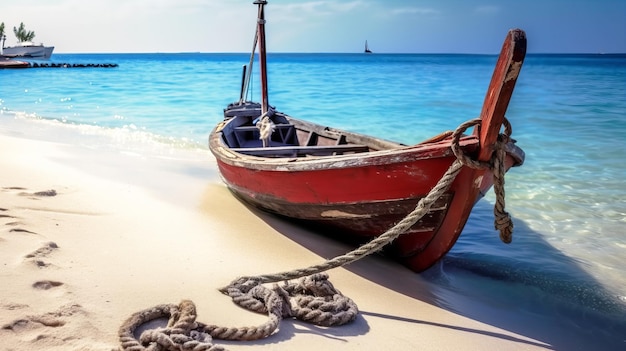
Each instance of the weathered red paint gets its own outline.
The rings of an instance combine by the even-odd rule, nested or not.
[[[424,197],[439,180],[456,158],[451,153],[448,140],[430,145],[408,147],[392,162],[386,157],[387,163],[382,162],[375,152],[353,161],[344,156],[345,163],[351,163],[352,167],[325,169],[306,164],[317,163],[318,159],[293,160],[289,167],[270,167],[256,157],[240,155],[234,159],[218,158],[218,168],[229,188],[239,197],[256,207],[288,217],[317,223],[338,228],[334,233],[342,238],[352,235],[364,237],[374,237],[383,233],[413,210],[420,198]],[[449,200],[439,205],[443,208],[435,221],[420,221],[405,234],[398,238],[389,250],[413,270],[421,271],[429,267],[446,253],[457,240],[474,205],[493,184],[491,172],[464,167],[449,190]],[[513,151],[506,161],[506,169],[521,162],[524,154],[514,146]],[[478,145],[477,138],[469,138],[463,143],[465,151],[475,150]],[[325,211],[335,211],[346,214],[346,217],[332,217],[324,216]],[[342,157],[334,157],[335,162]],[[249,162],[243,167],[242,162]]]
[[[506,111],[514,90],[515,85],[526,54],[526,47],[527,43],[525,34],[522,30],[516,29],[509,31],[505,40],[488,89],[485,98],[480,116],[483,126],[493,126],[489,128],[480,128],[480,143],[482,147],[479,154],[478,159],[482,161],[489,161],[493,150],[493,146],[496,140],[500,130],[500,126],[503,124]]]

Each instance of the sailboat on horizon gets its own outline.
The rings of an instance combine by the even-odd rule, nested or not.
[[[364,53],[371,53],[373,52],[369,49],[367,39],[365,42],[365,48]]]

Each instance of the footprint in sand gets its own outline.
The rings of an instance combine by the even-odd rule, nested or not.
[[[27,258],[34,258],[43,257],[47,256],[56,249],[60,248],[59,247],[56,243],[52,242],[47,242],[49,243],[46,243],[41,247],[35,251],[25,256]]]
[[[53,197],[57,195],[57,194],[56,190],[52,189],[50,190],[41,191],[35,192],[22,192],[18,193],[19,196],[23,196],[28,197],[32,199],[37,199],[41,197]]]
[[[33,252],[29,254],[25,255],[25,258],[34,263],[37,267],[41,268],[45,268],[50,266],[50,264],[43,261],[42,258],[46,257],[55,250],[59,248],[57,244],[53,242],[48,242],[38,249]]]
[[[25,234],[32,234],[40,236],[40,234],[28,229],[28,221],[20,215],[22,209],[31,209],[28,207],[0,207],[0,225],[5,224],[0,229],[0,234],[6,233]],[[46,268],[53,265],[43,260],[55,250],[59,248],[55,242],[48,242],[32,253],[25,255],[25,260],[33,264],[39,268]],[[4,187],[0,188],[0,193],[9,194],[36,200],[40,198],[57,196],[57,191],[53,189],[40,191],[35,191],[22,187],[15,186],[13,187]],[[4,235],[0,238],[0,242],[6,242],[10,238]]]
[[[29,307],[29,305],[17,303],[7,303],[3,304],[0,304],[0,308],[2,309],[9,310],[15,310],[24,309]]]
[[[52,189],[51,190],[39,191],[40,192],[29,193],[25,192],[19,193],[20,196],[37,197],[53,197],[57,195],[57,194],[56,190]]]
[[[47,327],[61,327],[65,325],[66,321],[64,317],[70,317],[76,314],[85,313],[80,304],[70,304],[69,305],[61,306],[58,310],[40,315],[32,315],[21,318],[2,326],[2,329],[16,331],[23,329],[32,329],[44,326]]]
[[[14,229],[10,229],[9,232],[21,233],[34,234],[36,235],[37,233],[24,229],[20,228],[12,228]]]
[[[22,226],[23,224],[22,222],[15,220],[17,219],[16,217],[9,214],[0,212],[0,220],[4,219],[9,221],[3,224],[8,227],[15,227],[8,230],[9,233],[18,233],[31,234],[38,235],[37,233],[20,227],[17,226]],[[5,209],[1,210],[7,211],[9,211]],[[4,240],[1,237],[0,240]]]
[[[0,218],[7,219],[7,220],[11,220],[15,219],[15,217],[9,214],[9,210],[5,208],[0,208]]]
[[[14,216],[10,213],[9,209],[5,208],[0,208],[0,220],[4,220],[8,221],[4,223],[5,226],[14,227],[8,230],[9,233],[14,233],[38,234],[36,233],[22,228],[16,227],[24,224],[17,220],[18,218]],[[3,188],[4,190],[8,188]]]
[[[36,289],[43,290],[48,290],[60,286],[64,284],[62,282],[46,280],[41,280],[43,281],[38,281],[32,284],[32,287]]]
[[[1,189],[6,190],[26,190],[26,188],[20,187],[4,187]]]
[[[7,191],[20,191],[17,195],[24,196],[33,198],[42,197],[52,197],[57,195],[57,194],[56,190],[52,189],[48,190],[33,192],[27,192],[28,189],[23,187],[3,187],[2,190]]]
[[[27,188],[16,186],[12,187],[4,187],[0,189],[4,192],[15,193],[16,191],[18,196],[27,197],[30,199],[38,200],[44,197],[52,197],[57,196],[58,192],[54,189],[44,190],[43,191],[29,192]],[[9,221],[3,224],[6,226],[10,226],[15,227],[8,230],[9,232],[14,233],[36,234],[38,233],[22,228],[23,223],[17,220],[18,218],[10,213],[11,211],[7,208],[0,208],[0,220],[4,219]]]

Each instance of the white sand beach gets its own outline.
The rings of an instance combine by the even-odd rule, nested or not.
[[[348,246],[248,208],[235,199],[221,182],[213,157],[209,151],[156,149],[148,155],[99,146],[99,135],[86,135],[64,142],[62,128],[50,134],[50,127],[33,124],[28,131],[22,126],[0,125],[0,350],[115,350],[119,348],[118,329],[131,314],[156,305],[190,299],[196,304],[199,322],[228,326],[251,326],[264,323],[267,317],[239,308],[217,290],[239,276],[279,272],[312,265],[350,250]],[[357,303],[361,314],[349,325],[325,328],[290,319],[284,320],[275,334],[258,341],[212,341],[230,350],[529,350],[554,349],[551,345],[520,334],[513,328],[485,323],[442,308],[432,302],[437,299],[436,287],[400,265],[380,257],[369,257],[347,268],[329,271],[334,286]],[[484,306],[468,300],[468,308],[494,315],[500,313],[497,306]]]

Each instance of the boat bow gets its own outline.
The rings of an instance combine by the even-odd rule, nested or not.
[[[485,98],[480,116],[482,123],[478,133],[481,148],[478,157],[478,161],[488,162],[491,158],[494,150],[494,146],[496,142],[505,118],[505,113],[507,109],[525,57],[527,43],[525,33],[520,29],[512,29],[508,33],[503,45]]]

